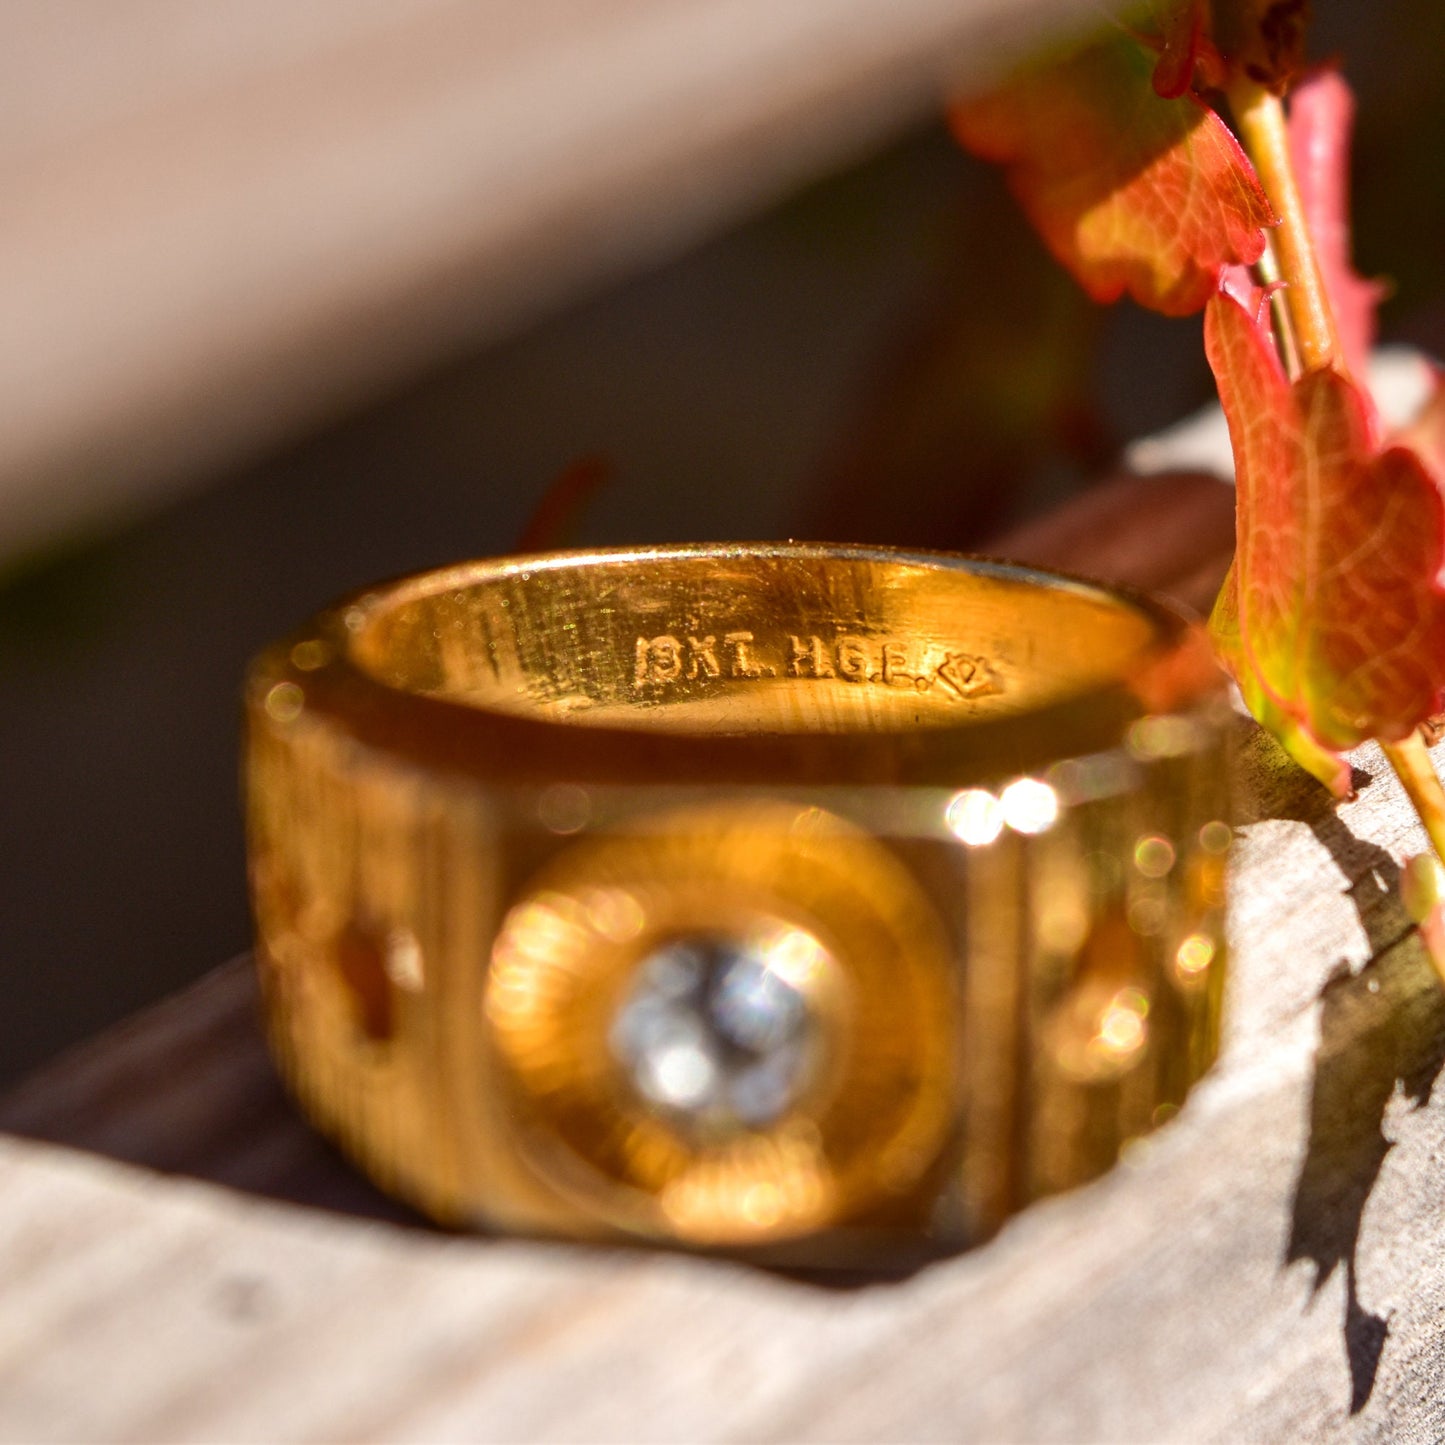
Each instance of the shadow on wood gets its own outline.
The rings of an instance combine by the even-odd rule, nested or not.
[[[1428,1104],[1445,1056],[1445,1001],[1436,993],[1409,986],[1420,962],[1414,954],[1394,948],[1413,927],[1399,900],[1397,863],[1385,849],[1354,836],[1328,804],[1317,810],[1313,793],[1304,818],[1351,883],[1347,889],[1369,940],[1373,962],[1357,975],[1343,959],[1335,968],[1320,995],[1320,1036],[1311,1088],[1309,1137],[1293,1200],[1285,1264],[1308,1259],[1314,1266],[1313,1292],[1318,1293],[1338,1266],[1343,1266],[1345,1288],[1344,1341],[1352,1383],[1350,1414],[1356,1416],[1370,1399],[1390,1322],[1363,1307],[1358,1294],[1357,1253],[1364,1212],[1392,1142],[1383,1128],[1392,1100],[1401,1095],[1416,1110]],[[1357,773],[1357,789],[1371,780]]]

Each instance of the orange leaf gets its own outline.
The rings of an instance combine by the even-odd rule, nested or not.
[[[1268,338],[1238,303],[1221,294],[1206,309],[1205,342],[1232,438],[1238,491],[1235,590],[1238,638],[1232,638],[1224,603],[1215,615],[1216,640],[1246,694],[1266,697],[1273,716],[1260,718],[1280,733],[1282,718],[1329,755],[1370,738],[1399,741],[1439,708],[1445,689],[1445,496],[1430,463],[1406,445],[1379,449],[1372,438],[1370,403],[1350,378],[1331,368],[1310,371],[1291,385]]]
[[[1168,99],[1155,94],[1151,80],[1155,57],[1135,38],[1121,32],[1057,62],[1024,73],[992,95],[955,104],[950,115],[959,141],[983,157],[1004,164],[1011,188],[1052,251],[1097,301],[1110,302],[1127,292],[1144,305],[1172,316],[1199,310],[1213,293],[1224,266],[1257,261],[1265,245],[1261,227],[1274,223],[1270,207],[1243,151],[1219,118],[1190,94]]]

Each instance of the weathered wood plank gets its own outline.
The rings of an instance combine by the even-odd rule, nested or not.
[[[1040,27],[1094,11],[1084,0],[573,0],[252,0],[241,6],[196,6],[188,0],[80,0],[60,6],[32,1],[0,9],[0,167],[7,217],[0,238],[0,369],[0,556],[36,546],[163,490],[497,331],[577,289],[667,254],[868,149],[937,108],[946,86],[976,77]]]
[[[1397,850],[1423,846],[1403,800],[1370,748],[1357,761],[1374,779],[1338,811],[1255,733],[1240,758],[1243,835],[1234,863],[1233,960],[1225,1057],[1179,1117],[1095,1186],[1031,1209],[988,1246],[903,1279],[834,1287],[678,1256],[442,1236],[379,1201],[294,1118],[271,1079],[251,1018],[250,982],[239,964],[72,1056],[0,1104],[0,1431],[4,1439],[558,1439],[1340,1440],[1426,1442],[1445,1437],[1438,1331],[1445,1304],[1444,1105],[1431,1091],[1445,1055],[1445,1000],[1389,889]]]

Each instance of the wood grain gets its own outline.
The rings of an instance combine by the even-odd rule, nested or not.
[[[1079,0],[527,0],[248,0],[247,5],[197,6],[186,0],[17,0],[0,10],[0,170],[6,201],[0,251],[0,558],[128,510],[438,359],[498,333],[573,292],[673,252],[936,112],[946,88],[978,79],[1043,27],[1095,12]]]
[[[1252,727],[1241,723],[1240,840],[1233,863],[1232,964],[1225,1056],[1180,1116],[1096,1185],[1029,1210],[988,1246],[903,1278],[821,1283],[679,1256],[443,1236],[381,1202],[301,1126],[275,1087],[254,1026],[250,976],[239,962],[36,1077],[0,1107],[0,1436],[8,1440],[386,1439],[695,1440],[1436,1441],[1445,1433],[1438,1323],[1445,1305],[1445,1219],[1441,1207],[1445,1104],[1431,1092],[1445,1056],[1445,1002],[1392,891],[1397,858],[1424,840],[1376,752],[1362,749],[1360,798],[1337,810]]]

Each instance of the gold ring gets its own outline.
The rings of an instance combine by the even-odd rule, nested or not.
[[[306,1112],[382,1185],[447,1224],[589,1238],[651,1240],[799,1264],[889,1263],[978,1241],[1026,1202],[1100,1174],[1128,1143],[1171,1115],[1216,1053],[1222,982],[1227,706],[1196,629],[1154,602],[1061,577],[968,558],[818,545],[749,544],[556,554],[465,564],[378,587],[343,602],[256,660],[248,682],[246,784],[252,891],[268,1030],[281,1070]]]

